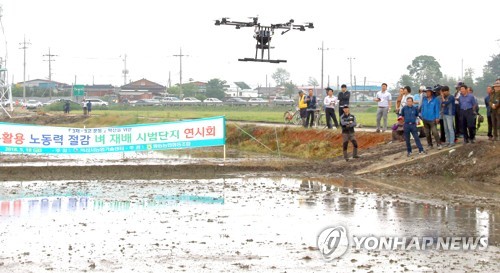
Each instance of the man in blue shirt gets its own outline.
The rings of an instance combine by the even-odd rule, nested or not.
[[[464,140],[464,144],[475,143],[475,114],[476,114],[474,109],[477,109],[477,102],[474,96],[468,92],[468,88],[466,85],[462,85],[460,89],[459,105],[460,109],[460,118],[463,130]]]
[[[455,145],[455,132],[453,126],[453,122],[455,115],[455,97],[450,94],[450,90],[448,86],[443,86],[441,92],[441,103],[443,110],[443,117],[444,129],[447,142],[445,146],[451,146]]]
[[[434,96],[435,90],[431,87],[426,87],[426,97],[422,101],[422,105],[420,106],[421,114],[423,120],[425,133],[429,149],[433,148],[431,133],[435,140],[438,148],[439,149],[443,148],[440,143],[440,137],[437,131],[437,124],[439,124],[440,116],[440,108],[441,106],[439,100]]]
[[[419,150],[419,154],[424,154],[425,152],[418,136],[417,125],[417,120],[419,113],[418,108],[413,105],[413,97],[408,97],[406,101],[407,104],[401,109],[400,116],[404,118],[404,137],[406,142],[407,150],[407,157],[411,156],[412,152],[412,149],[410,141],[410,133],[411,133]]]

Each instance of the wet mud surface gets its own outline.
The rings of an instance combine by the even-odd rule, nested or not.
[[[136,180],[2,182],[0,194],[0,245],[0,272],[252,272],[495,272],[499,267],[499,247],[500,238],[498,210],[479,209],[475,207],[442,205],[406,200],[400,197],[368,192],[369,185],[362,181],[346,181],[341,177],[320,180],[249,176],[240,178]],[[324,227],[341,224],[348,228],[350,233],[361,235],[396,236],[483,236],[489,237],[489,247],[482,251],[417,251],[357,250],[352,248],[340,259],[329,262],[324,261],[316,247],[316,237]]]

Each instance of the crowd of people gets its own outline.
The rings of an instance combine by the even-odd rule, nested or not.
[[[479,101],[474,95],[474,89],[459,81],[455,87],[455,94],[451,94],[450,86],[442,86],[438,84],[432,87],[421,86],[417,94],[412,95],[410,86],[402,87],[396,102],[394,111],[398,117],[397,123],[392,126],[393,140],[406,142],[408,156],[412,156],[411,135],[413,138],[421,155],[426,152],[419,138],[425,136],[428,149],[448,147],[456,145],[463,138],[463,144],[476,143],[476,130],[484,118],[479,112]],[[357,148],[358,146],[354,134],[354,127],[356,127],[356,117],[350,113],[349,105],[350,95],[346,85],[342,85],[338,96],[333,96],[333,88],[326,88],[327,95],[323,101],[327,126],[330,130],[339,128],[339,122],[342,129],[344,159],[349,160],[347,149],[350,140],[353,145],[353,158],[358,158]],[[500,119],[500,77],[492,85],[487,87],[487,95],[484,99],[487,116],[488,131],[487,136],[490,141],[499,141]],[[391,110],[392,95],[387,91],[387,84],[383,83],[380,91],[376,93],[374,100],[377,104],[376,123],[375,133],[386,132],[388,115]],[[299,108],[304,128],[312,127],[314,122],[314,113],[318,107],[318,99],[313,94],[313,90],[309,88],[307,96],[303,91],[299,91]],[[335,109],[339,105],[339,120],[336,116]]]

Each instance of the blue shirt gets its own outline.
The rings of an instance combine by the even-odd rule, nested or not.
[[[413,96],[414,102],[414,104],[420,104],[420,101],[421,97],[420,93],[418,93]]]
[[[423,119],[429,121],[433,121],[437,119],[440,119],[440,106],[441,106],[439,101],[436,97],[432,97],[431,101],[426,97],[422,99],[421,111],[421,115]]]
[[[456,114],[455,105],[455,100],[454,96],[449,95],[441,104],[443,107],[443,115],[450,115],[454,116]]]
[[[306,102],[307,106],[307,110],[311,111],[312,110],[316,110],[317,105],[317,101],[316,96],[306,96],[307,99],[310,99]]]
[[[411,108],[407,105],[402,108],[400,116],[404,117],[405,124],[412,123],[416,124],[416,119],[418,116],[418,109],[414,104]]]
[[[468,94],[464,96],[462,95],[460,95],[459,100],[460,109],[462,110],[466,110],[471,109],[476,105],[476,101],[475,97],[471,94]]]
[[[491,116],[491,111],[490,100],[490,96],[492,95],[489,95],[485,97],[484,101],[486,106],[487,112],[487,116]]]

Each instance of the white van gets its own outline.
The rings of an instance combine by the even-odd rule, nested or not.
[[[95,106],[108,106],[109,103],[104,101],[100,99],[86,99],[85,102],[90,101],[92,106],[94,107]]]

